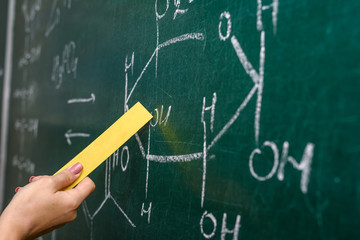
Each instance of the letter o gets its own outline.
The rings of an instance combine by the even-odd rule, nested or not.
[[[207,213],[209,212],[205,211],[201,218],[200,223],[200,229],[202,234],[206,239],[210,239],[211,238],[215,235],[217,224],[217,223],[216,219],[212,213]],[[210,234],[206,234],[204,231],[203,226],[203,222],[205,217],[209,218],[213,223],[214,227],[212,232]]]
[[[219,20],[220,19],[219,25],[218,27],[220,40],[224,41],[227,40],[230,36],[232,23],[231,20],[230,16],[231,17],[229,12],[225,11],[226,12],[221,13]],[[222,19],[225,17],[227,20],[227,29],[225,37],[222,33],[221,29],[222,23]]]
[[[155,12],[157,20],[158,20],[164,17],[167,11],[168,11],[169,5],[169,0],[166,0],[166,6],[167,4],[165,12],[163,14],[159,14],[157,8],[157,3],[158,1],[156,0],[155,3]]]
[[[268,141],[266,141],[263,145],[263,147],[267,146],[271,148],[273,152],[274,156],[274,161],[273,166],[270,172],[265,176],[260,176],[254,171],[253,164],[253,159],[256,153],[257,154],[262,154],[261,150],[257,148],[254,150],[252,152],[249,159],[249,168],[251,173],[253,177],[260,181],[264,181],[269,179],[275,174],[279,164],[279,153],[276,144],[272,142]]]
[[[157,108],[155,109],[156,117],[152,118],[156,120],[155,123],[154,122],[153,124],[151,119],[150,124],[153,128],[154,127],[158,124],[159,118],[159,112]]]

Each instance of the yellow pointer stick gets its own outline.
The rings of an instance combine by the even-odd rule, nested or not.
[[[83,165],[83,169],[78,179],[71,185],[64,190],[70,189],[75,186],[95,169],[113,153],[119,148],[132,136],[152,118],[152,115],[138,102],[96,139],[76,156],[58,171],[54,175],[71,166],[79,162]]]

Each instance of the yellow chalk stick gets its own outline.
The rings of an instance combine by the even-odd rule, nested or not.
[[[152,119],[152,115],[138,102],[96,139],[76,156],[58,171],[54,175],[71,166],[79,162],[83,165],[83,169],[78,179],[71,185],[64,190],[73,188],[75,186],[95,169],[113,153],[119,148],[144,125]]]

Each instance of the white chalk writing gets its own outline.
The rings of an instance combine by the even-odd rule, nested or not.
[[[204,238],[208,239],[212,238],[216,235],[217,227],[217,220],[213,213],[208,213],[208,211],[205,211],[202,216],[200,220],[200,231]],[[221,240],[225,240],[226,235],[231,234],[233,234],[233,240],[239,239],[238,238],[240,228],[240,224],[241,216],[239,215],[236,216],[235,226],[232,230],[228,229],[227,225],[227,213],[223,213],[222,223],[221,228],[221,233],[220,238]],[[212,228],[212,231],[208,233],[204,231],[204,227],[205,223],[204,222],[207,218],[208,224],[209,225],[210,224]]]
[[[13,98],[18,99],[27,100],[31,99],[34,95],[35,90],[35,86],[30,86],[29,88],[15,89],[13,93]]]
[[[63,78],[65,74],[69,74],[68,75],[72,74],[72,77],[75,79],[77,75],[78,58],[75,54],[76,46],[75,42],[72,41],[65,45],[61,55],[56,55],[53,59],[53,66],[52,70],[51,79],[54,83],[57,90],[58,89],[60,88],[63,82]]]
[[[32,133],[35,138],[37,137],[38,133],[39,119],[29,119],[24,118],[20,119],[16,119],[15,122],[14,127],[15,125],[15,130],[22,132],[25,132]]]
[[[64,135],[68,144],[69,145],[73,144],[72,143],[71,139],[74,138],[86,138],[90,137],[90,134],[86,133],[79,133],[81,132],[74,133],[73,134],[72,129],[70,129],[64,134],[66,135]]]
[[[26,173],[31,175],[35,173],[35,163],[30,160],[31,159],[22,156],[16,155],[14,155],[12,159],[12,166],[17,168],[19,171],[23,171]]]
[[[22,6],[22,11],[24,18],[25,23],[24,26],[25,32],[29,34],[30,38],[33,39],[35,35],[35,30],[40,26],[39,22],[40,18],[39,13],[41,9],[42,0],[34,0],[36,1],[24,0]]]
[[[216,161],[216,153],[211,152],[225,137],[242,116],[245,108],[251,112],[252,138],[254,145],[242,160],[247,161],[252,181],[266,181],[276,176],[280,182],[286,179],[285,172],[297,170],[301,172],[300,190],[304,195],[308,192],[310,180],[311,166],[314,154],[315,144],[307,141],[300,162],[290,155],[290,144],[285,140],[281,150],[274,141],[262,139],[263,127],[261,117],[262,113],[264,84],[266,79],[265,72],[266,55],[268,50],[266,44],[269,36],[269,29],[263,21],[265,14],[271,14],[272,34],[276,34],[278,22],[279,0],[272,0],[270,5],[263,5],[263,0],[257,0],[255,33],[259,38],[255,47],[258,56],[248,57],[249,50],[243,39],[236,34],[237,21],[233,21],[230,10],[220,9],[214,18],[215,23],[212,30],[216,37],[216,41],[231,49],[234,64],[243,75],[250,87],[246,91],[243,99],[233,104],[231,114],[225,118],[218,113],[227,98],[220,92],[207,92],[198,97],[198,123],[202,135],[193,152],[180,151],[170,154],[155,154],[152,139],[153,134],[160,129],[165,131],[170,129],[173,118],[178,112],[175,106],[161,102],[152,108],[153,119],[145,131],[147,135],[135,134],[139,154],[146,162],[146,178],[144,182],[144,199],[136,214],[147,217],[147,223],[150,224],[151,216],[156,210],[156,202],[152,201],[150,192],[151,180],[150,173],[152,164],[186,164],[193,161],[201,161],[201,182],[199,179],[199,205],[204,211],[200,219],[200,231],[202,236],[207,239],[216,237],[222,239],[228,238],[239,239],[241,214],[218,213],[205,211],[206,197],[209,192],[206,188],[208,161]],[[204,29],[197,29],[190,31],[183,31],[166,38],[160,30],[160,22],[167,21],[177,23],[191,12],[193,0],[184,1],[178,0],[155,0],[153,16],[155,20],[154,34],[156,41],[145,59],[132,49],[127,49],[122,58],[124,62],[120,66],[124,71],[121,76],[123,86],[124,98],[121,102],[121,108],[125,113],[136,99],[136,93],[144,81],[146,73],[153,71],[152,78],[158,78],[160,52],[166,51],[172,46],[181,46],[184,42],[205,48],[206,40],[206,33]],[[90,224],[91,239],[93,239],[93,226],[95,218],[106,204],[111,203],[122,215],[124,221],[132,227],[136,227],[132,217],[121,208],[122,201],[112,194],[111,183],[111,173],[125,173],[131,169],[133,153],[129,145],[117,150],[106,160],[105,177],[105,194],[104,198],[94,211],[90,211],[85,200],[83,210]],[[74,41],[70,41],[64,47],[62,52],[53,57],[51,79],[57,90],[64,84],[65,77],[75,79],[77,75],[78,59],[76,52],[77,47]],[[61,8],[70,9],[72,4],[71,0],[63,0],[61,5],[58,0],[53,0],[45,36],[49,36],[60,22],[60,14]],[[65,100],[69,108],[75,104],[95,102],[95,94],[89,92],[88,95],[76,96]],[[74,132],[70,129],[64,135],[69,146],[75,139],[90,138],[90,133]],[[24,53],[24,59],[20,59],[19,66],[25,67],[41,53],[41,45],[39,51],[33,50],[34,58]],[[271,152],[270,162],[271,166],[264,171],[259,171],[259,166],[265,166],[264,158],[269,156],[264,152]],[[25,98],[29,94],[26,89],[20,89],[13,95],[19,98]],[[173,98],[170,94],[165,91],[166,98]]]
[[[25,52],[24,56],[20,59],[18,63],[18,67],[21,68],[34,62],[40,58],[41,52],[41,47],[39,44],[39,46],[32,48],[27,52],[27,50],[25,50]]]
[[[69,104],[78,103],[94,103],[96,98],[94,93],[91,93],[91,94],[90,98],[78,98],[70,99],[66,102]]]
[[[50,35],[55,28],[60,22],[61,8],[62,7],[65,9],[71,9],[71,6],[72,0],[63,0],[63,4],[61,7],[61,4],[58,4],[58,0],[53,0],[52,5],[48,19],[45,34],[43,34],[47,37]]]

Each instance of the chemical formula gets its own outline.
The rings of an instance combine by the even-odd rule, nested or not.
[[[196,228],[204,239],[224,239],[230,236],[234,239],[239,239],[243,217],[241,213],[219,212],[206,206],[206,196],[212,190],[207,188],[208,174],[208,162],[216,157],[211,152],[242,117],[245,109],[250,112],[254,127],[251,131],[254,145],[246,159],[248,170],[254,180],[261,182],[277,179],[276,181],[286,181],[287,171],[298,171],[300,176],[297,180],[299,190],[304,196],[308,193],[315,146],[314,142],[303,142],[302,156],[292,156],[291,142],[285,140],[280,146],[274,139],[262,139],[260,133],[267,130],[261,126],[261,117],[264,99],[263,94],[267,79],[265,73],[266,53],[274,50],[266,46],[267,36],[275,36],[278,32],[278,17],[280,0],[269,0],[265,5],[262,0],[257,0],[256,17],[256,22],[253,26],[260,43],[257,63],[250,61],[247,54],[247,48],[242,43],[243,39],[237,36],[235,29],[239,28],[232,17],[231,9],[218,9],[217,15],[213,17],[212,33],[215,33],[217,43],[224,48],[233,50],[236,61],[231,65],[244,72],[251,87],[242,100],[235,103],[232,115],[222,124],[220,120],[225,120],[217,111],[225,104],[225,97],[214,90],[199,96],[197,127],[201,133],[201,141],[197,142],[197,150],[179,155],[155,154],[153,137],[159,130],[159,126],[166,128],[176,110],[173,105],[162,102],[155,108],[149,109],[154,117],[148,125],[144,134],[146,141],[142,140],[138,133],[134,136],[136,143],[136,149],[126,145],[117,150],[105,162],[104,196],[95,208],[90,208],[88,200],[83,202],[82,209],[90,229],[90,239],[94,239],[95,220],[103,210],[104,206],[111,207],[123,216],[119,221],[135,229],[138,224],[124,209],[121,201],[114,197],[111,186],[111,176],[116,169],[119,175],[129,170],[133,151],[139,151],[146,170],[143,189],[144,195],[141,206],[136,212],[149,224],[153,223],[152,215],[156,210],[157,203],[150,196],[152,182],[150,178],[151,166],[158,164],[177,165],[198,161],[201,165],[201,176],[198,207],[202,210],[197,219]],[[40,36],[46,40],[52,38],[62,23],[62,12],[71,13],[78,2],[70,0],[52,0],[50,11],[45,14],[46,23],[44,28],[40,27],[40,20],[44,18],[42,10],[45,1],[39,0],[24,0],[21,6],[24,23],[24,50],[16,63],[16,68],[22,75],[21,86],[12,90],[12,98],[22,107],[22,115],[16,117],[9,125],[18,135],[18,152],[10,157],[12,166],[18,170],[20,178],[23,174],[35,174],[37,164],[25,153],[26,142],[38,139],[43,124],[39,116],[26,117],[31,103],[37,95],[37,83],[28,74],[32,65],[38,62],[45,50],[35,39]],[[186,42],[190,44],[206,43],[207,34],[205,30],[182,32],[171,38],[166,38],[160,23],[166,19],[176,21],[196,10],[195,4],[198,0],[183,1],[179,0],[154,0],[151,16],[155,19],[154,33],[155,39],[154,44],[151,48],[151,54],[144,59],[135,61],[140,54],[132,50],[127,53],[121,52],[121,57],[125,63],[120,68],[123,75],[117,76],[121,82],[124,105],[120,105],[123,113],[129,110],[131,103],[135,102],[139,87],[145,80],[144,74],[150,72],[150,65],[155,66],[151,75],[157,80],[160,66],[161,53],[165,52],[172,46]],[[61,49],[49,59],[50,65],[47,78],[53,92],[62,91],[81,77],[80,72],[82,61],[80,53],[85,51],[75,39],[67,39],[61,45]],[[100,98],[96,88],[87,93],[82,92],[77,96],[63,100],[66,110],[71,110],[78,106],[95,104]],[[65,129],[61,136],[67,147],[72,148],[78,141],[91,138],[93,134],[80,129],[75,125]],[[264,159],[265,152],[270,152],[272,166],[266,174],[260,173],[258,167]],[[272,32],[264,28],[265,19],[271,19]],[[51,235],[51,239],[57,239],[55,230]],[[205,222],[210,223],[211,228],[205,227]],[[251,106],[250,101],[255,102],[255,107]],[[4,70],[0,69],[0,78]]]
[[[273,32],[269,34],[276,34],[277,28],[277,19],[279,0],[275,0],[269,5],[262,5],[262,1],[258,0],[256,29],[259,33],[260,41],[259,67],[257,71],[248,59],[244,50],[236,36],[232,34],[232,27],[231,13],[227,11],[219,13],[219,25],[214,27],[218,30],[219,41],[223,42],[233,48],[239,60],[239,64],[246,72],[253,83],[253,87],[243,101],[239,103],[238,107],[232,116],[213,139],[208,139],[207,131],[214,132],[214,124],[216,124],[216,105],[222,103],[216,92],[210,93],[213,97],[209,100],[203,96],[203,104],[199,108],[201,117],[199,120],[203,128],[203,137],[202,148],[198,152],[194,152],[183,155],[155,155],[151,153],[151,134],[158,125],[166,126],[168,120],[171,116],[172,106],[162,106],[152,111],[154,118],[149,125],[147,146],[141,141],[139,135],[135,135],[142,156],[146,161],[145,198],[140,210],[140,215],[146,218],[148,223],[151,224],[151,216],[155,203],[148,199],[150,162],[161,164],[172,164],[196,161],[202,161],[202,189],[200,193],[201,199],[200,206],[205,210],[199,218],[199,230],[205,239],[209,239],[219,236],[223,240],[228,235],[233,235],[233,239],[238,239],[241,223],[241,215],[237,214],[234,226],[228,226],[226,212],[221,216],[216,216],[209,210],[203,208],[206,194],[207,163],[209,156],[209,152],[234,124],[248,104],[251,99],[256,98],[256,105],[254,113],[254,137],[256,144],[248,159],[249,170],[252,176],[259,181],[265,181],[271,179],[276,174],[279,181],[285,181],[285,167],[289,162],[293,168],[301,172],[299,188],[305,195],[308,190],[309,180],[314,149],[314,143],[307,143],[300,161],[289,155],[290,144],[286,140],[283,144],[281,155],[278,147],[273,141],[267,140],[262,142],[259,138],[263,91],[265,78],[264,74],[266,45],[265,40],[266,33],[263,27],[262,14],[271,14],[272,18]],[[185,41],[205,41],[205,33],[200,31],[185,33],[160,43],[161,32],[159,28],[159,23],[167,14],[173,14],[173,19],[180,15],[186,14],[191,7],[181,9],[181,1],[173,1],[177,9],[173,13],[169,11],[170,0],[166,0],[166,8],[164,12],[158,12],[158,0],[155,4],[156,30],[156,45],[152,54],[132,86],[129,86],[129,77],[133,78],[136,53],[125,56],[124,113],[129,109],[128,103],[151,63],[155,62],[155,79],[157,76],[159,55],[159,51],[166,51],[166,47]],[[121,203],[112,196],[110,188],[111,182],[111,170],[120,165],[122,172],[126,171],[130,160],[129,147],[125,146],[118,150],[106,161],[105,180],[105,198],[96,210],[91,213],[88,208],[86,201],[83,205],[83,211],[89,220],[91,228],[91,239],[93,236],[94,220],[106,202],[110,201],[124,215],[124,220],[132,227],[136,228],[136,224],[121,207]],[[262,150],[269,148],[273,154],[273,166],[267,175],[260,176],[254,167],[254,161],[261,161]],[[211,231],[204,231],[203,224],[205,220],[212,222],[213,227]]]

